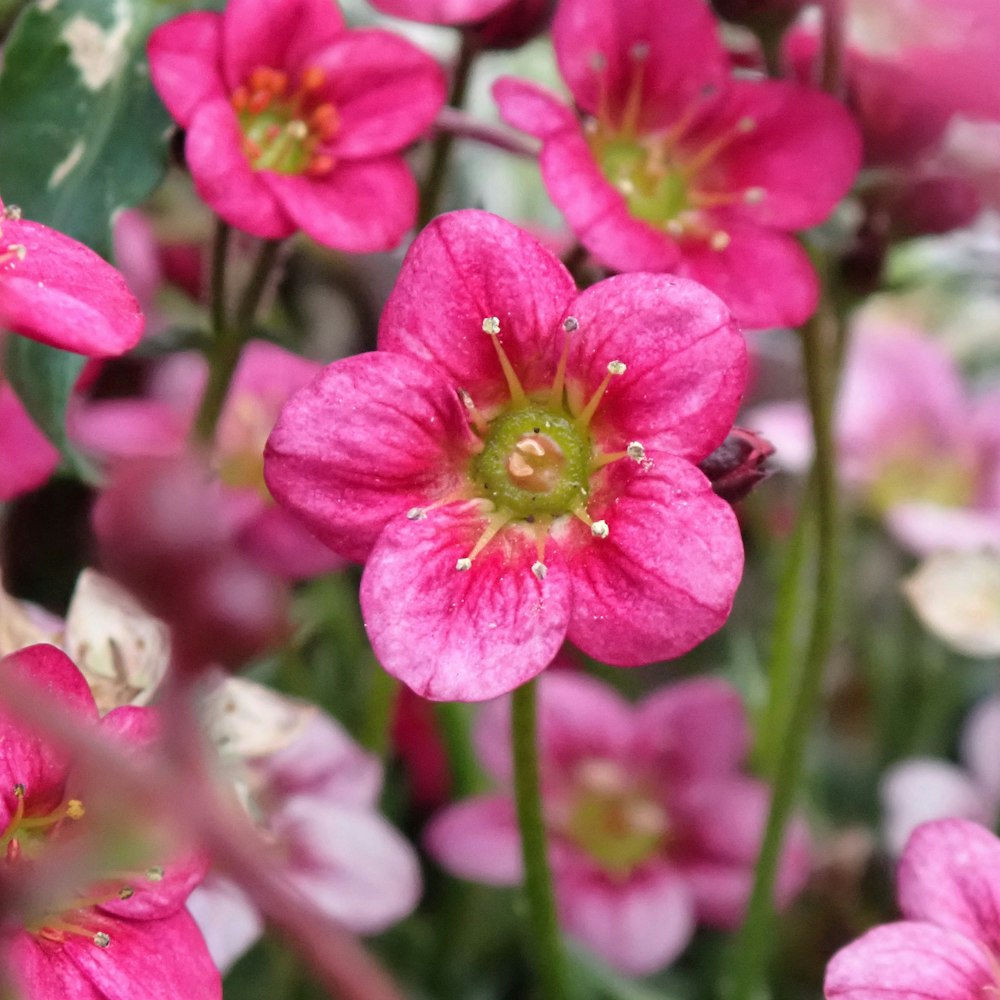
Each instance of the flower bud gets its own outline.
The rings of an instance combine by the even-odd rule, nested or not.
[[[771,443],[754,432],[735,425],[730,434],[720,446],[698,465],[711,482],[714,492],[729,503],[734,503],[744,498],[757,484],[770,475],[771,470],[765,466],[766,460],[775,450]]]

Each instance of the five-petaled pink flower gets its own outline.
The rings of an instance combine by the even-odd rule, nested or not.
[[[665,0],[659,3],[621,3],[616,0],[562,0],[552,30],[560,69],[585,120],[552,94],[526,82],[505,77],[493,89],[505,121],[542,139],[540,166],[549,193],[584,246],[604,265],[617,271],[668,271],[700,281],[724,299],[740,322],[751,327],[799,324],[815,310],[819,286],[807,255],[791,233],[821,223],[849,188],[860,161],[860,139],[845,109],[827,95],[785,81],[731,80],[727,55],[717,37],[717,24],[707,4],[694,0]]]
[[[262,238],[285,238],[300,228],[319,242],[348,251],[362,252],[391,249],[415,222],[417,188],[400,152],[427,130],[445,99],[443,72],[431,58],[400,37],[380,30],[348,30],[338,9],[330,0],[230,0],[223,13],[195,12],[183,15],[154,30],[149,43],[150,69],[155,86],[174,118],[187,130],[186,157],[198,192],[214,211],[230,223]]]
[[[118,356],[133,347],[143,334],[144,320],[138,304],[119,272],[85,245],[49,227],[22,219],[20,209],[0,203],[0,327],[52,346],[93,357]]]
[[[61,901],[49,898],[43,910],[31,912],[26,925],[16,930],[6,925],[0,943],[4,963],[27,1000],[141,996],[156,1000],[219,1000],[222,986],[197,925],[184,908],[186,898],[205,873],[204,859],[191,856],[183,860],[107,877]],[[87,784],[81,786],[71,760],[5,713],[0,714],[0,872],[12,878],[24,876],[43,863],[47,851],[85,833]],[[98,725],[98,711],[83,675],[67,656],[53,646],[34,645],[0,660],[0,680],[13,675],[34,684],[59,707],[77,717],[81,725]],[[104,736],[122,741],[123,748],[144,744],[154,737],[155,717],[149,709],[124,707],[110,712],[99,723]]]
[[[667,964],[685,948],[698,922],[731,929],[742,919],[768,808],[769,789],[740,771],[750,746],[747,720],[738,694],[724,682],[706,677],[674,684],[631,706],[608,686],[582,675],[553,670],[539,682],[539,714],[544,813],[560,920],[567,932],[611,964],[629,974],[647,974]],[[493,885],[516,885],[523,877],[515,805],[508,792],[475,797],[446,808],[429,825],[425,838],[432,855],[452,874]],[[483,765],[495,780],[509,786],[511,778],[509,701],[505,699],[484,706],[477,721],[476,746]],[[777,893],[785,902],[803,885],[809,866],[807,834],[796,820],[783,855]]]
[[[1000,841],[984,827],[966,820],[946,819],[925,823],[913,833],[902,856],[897,875],[897,898],[904,920],[876,927],[838,952],[829,963],[824,983],[827,1000],[982,1000],[1000,993]]]
[[[336,362],[288,401],[265,451],[265,477],[273,497],[301,515],[317,536],[346,557],[367,562],[361,586],[362,610],[373,647],[384,667],[424,697],[478,701],[504,693],[543,670],[566,638],[609,664],[636,665],[678,656],[723,625],[742,572],[742,545],[734,514],[695,465],[722,441],[732,424],[746,379],[745,344],[722,301],[694,282],[665,276],[622,274],[580,292],[559,260],[519,228],[489,213],[469,210],[438,217],[414,241],[380,321],[379,350]]]

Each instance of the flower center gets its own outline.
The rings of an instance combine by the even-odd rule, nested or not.
[[[899,504],[909,502],[927,502],[946,507],[965,507],[975,500],[976,480],[974,470],[965,456],[944,453],[928,454],[925,450],[901,450],[887,457],[882,463],[868,493],[869,501],[876,511],[883,512]]]
[[[228,406],[220,424],[215,451],[215,460],[220,481],[228,487],[254,490],[270,504],[272,500],[264,479],[264,446],[275,421],[281,403],[269,406],[267,401],[250,394],[235,398]]]
[[[666,810],[614,761],[593,759],[582,762],[575,775],[575,789],[569,814],[562,831],[582,850],[605,871],[617,877],[626,877],[650,858],[662,850],[669,838],[669,822]]]
[[[278,173],[321,175],[333,169],[334,159],[325,147],[340,129],[340,121],[334,104],[323,100],[322,91],[326,81],[325,73],[317,67],[310,67],[301,74],[296,88],[290,91],[287,73],[267,67],[257,67],[245,82],[232,93],[231,102],[237,113],[243,135],[243,151],[254,170],[266,170]]]

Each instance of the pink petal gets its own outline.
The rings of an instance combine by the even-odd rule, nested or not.
[[[210,874],[202,885],[196,888],[187,901],[187,908],[199,926],[213,961],[223,974],[260,938],[264,931],[264,921],[246,895],[236,884],[221,876]]]
[[[727,617],[742,572],[743,556],[739,528],[730,506],[714,495],[707,480],[689,463],[664,454],[647,452],[654,465],[647,471],[621,461],[607,467],[607,479],[588,508],[592,518],[606,520],[611,533],[607,539],[594,539],[585,525],[570,524],[571,543],[564,547],[573,581],[573,612],[568,637],[589,655],[616,665],[638,665],[679,656],[721,627]]]
[[[798,326],[815,312],[818,299],[818,280],[807,254],[794,238],[788,235],[749,225],[727,222],[724,230],[731,240],[725,250],[715,250],[704,240],[687,240],[682,245],[682,256],[675,272],[704,284],[726,302],[739,322],[746,327]]]
[[[965,935],[996,953],[1000,952],[1000,865],[1000,841],[983,826],[961,819],[943,819],[924,824],[913,833],[904,851],[897,874],[897,899],[903,915],[911,920],[927,920]]]
[[[340,807],[321,798],[310,796],[298,796],[285,803],[272,819],[272,830],[277,837],[287,843],[291,861],[287,880],[324,912],[357,932],[366,934],[379,932],[408,915],[416,906],[421,890],[421,876],[415,852],[407,840],[380,816],[367,810]]]
[[[666,276],[632,274],[613,277],[588,288],[567,309],[578,320],[579,330],[572,338],[566,378],[582,382],[584,398],[590,398],[607,375],[609,361],[620,360],[627,364],[625,375],[612,381],[591,426],[604,452],[624,450],[631,441],[638,440],[649,450],[664,451],[698,461],[719,445],[733,425],[746,382],[747,360],[743,338],[722,301],[695,283]]]
[[[341,127],[329,146],[334,158],[369,158],[399,151],[425,134],[432,124],[446,97],[446,82],[441,68],[431,57],[403,38],[386,31],[370,29],[345,32],[310,63],[329,74],[323,96],[333,102]]]
[[[900,544],[915,554],[924,556],[943,551],[959,551],[968,552],[986,549],[997,551],[1000,547],[1000,512],[941,506],[933,502],[915,502],[896,504],[886,514],[886,526]]]
[[[504,219],[481,211],[464,210],[437,217],[420,233],[408,252],[393,291],[383,311],[379,329],[379,350],[399,352],[430,361],[445,371],[453,385],[466,389],[481,408],[508,397],[491,337],[483,331],[483,319],[496,316],[500,323],[500,339],[516,372],[527,390],[549,384],[563,337],[561,322],[567,303],[575,296],[576,284],[558,259],[532,237]]]
[[[544,139],[564,131],[573,133],[579,129],[578,119],[564,101],[550,91],[531,83],[512,77],[502,77],[493,84],[492,93],[502,118],[506,123],[531,135]]]
[[[423,507],[461,485],[469,434],[463,410],[455,394],[434,368],[412,358],[381,351],[337,361],[289,400],[269,438],[265,452],[265,476],[271,495],[299,516],[315,535],[344,557],[364,561],[386,523],[413,507]]]
[[[468,880],[496,886],[519,885],[523,877],[523,869],[519,831],[513,802],[508,796],[475,796],[442,809],[428,824],[424,833],[425,847],[434,860],[451,875]]]
[[[928,923],[905,921],[876,927],[835,954],[827,967],[823,992],[827,1000],[970,1000],[986,995],[996,982],[990,966],[990,957],[977,942],[962,935]]]
[[[472,24],[483,20],[508,4],[510,0],[373,0],[372,6],[384,13],[393,16],[429,24],[450,25]]]
[[[59,464],[60,458],[58,451],[32,421],[14,391],[0,378],[0,455],[4,456],[0,468],[0,502],[6,502],[43,484],[55,471]]]
[[[617,126],[637,77],[636,46],[646,47],[641,72],[640,131],[650,131],[670,125],[706,93],[723,87],[728,76],[728,61],[717,36],[717,24],[707,6],[682,0],[660,0],[657,4],[617,2],[613,0],[561,0],[553,25],[553,39],[560,70],[578,105],[594,115],[600,110],[602,94]]]
[[[334,42],[346,28],[338,6],[330,0],[283,0],[279,4],[269,0],[229,0],[223,19],[223,41],[224,75],[231,90],[244,83],[255,68],[266,67],[296,73],[306,69],[308,61],[324,47]]]
[[[963,728],[961,740],[961,755],[973,776],[992,802],[1000,806],[1000,697],[994,696],[980,702],[969,716]],[[995,817],[991,814],[986,821],[989,826]]]
[[[71,407],[68,424],[70,436],[74,443],[92,455],[101,459],[149,456],[174,456],[183,450],[189,422],[179,416],[174,408],[154,400],[117,398],[113,399],[79,400]]]
[[[151,32],[147,48],[150,74],[154,87],[175,120],[187,127],[197,106],[204,101],[216,98],[228,98],[227,89],[221,75],[222,17],[217,13],[198,11],[177,16]]]
[[[671,776],[671,780],[687,780],[703,776],[735,775],[747,756],[750,744],[750,732],[745,709],[739,693],[725,681],[706,677],[682,681],[663,687],[637,704],[634,725],[643,753],[655,759],[660,772]]]
[[[586,864],[581,864],[576,870],[557,872],[555,887],[561,922],[566,932],[609,964],[630,976],[647,975],[667,965],[686,947],[694,932],[695,918],[691,897],[682,878],[668,866],[653,864],[636,872],[623,881],[613,878]]]
[[[334,553],[291,513],[275,506],[268,506],[244,526],[237,538],[240,549],[258,565],[276,575],[289,580],[301,580],[323,575],[342,569],[345,561]]]
[[[227,100],[217,99],[203,102],[195,111],[186,134],[185,149],[186,157],[198,194],[208,205],[228,223],[263,239],[280,239],[292,235],[297,227],[286,213],[264,178],[272,176],[254,172],[242,150],[243,137],[235,112]]]
[[[741,419],[741,423],[763,437],[774,445],[775,451],[772,461],[783,470],[799,474],[805,473],[811,464],[813,453],[810,415],[804,403],[798,400],[788,400],[764,405],[753,409]]]
[[[506,693],[539,673],[552,661],[562,644],[570,614],[570,578],[558,548],[550,540],[543,555],[548,575],[540,581],[530,569],[538,557],[534,538],[516,528],[502,531],[475,559],[470,570],[458,571],[457,560],[467,557],[488,523],[475,504],[452,504],[432,511],[418,521],[399,516],[384,529],[367,563],[361,585],[361,605],[372,646],[383,667],[422,696],[435,700],[479,701]]]
[[[119,272],[86,246],[48,227],[25,221],[3,220],[3,244],[24,247],[24,258],[7,262],[0,267],[0,327],[56,347],[94,357],[116,356],[128,350],[140,340],[145,322],[138,304]]]
[[[271,173],[265,174],[267,186],[290,219],[308,235],[321,244],[350,252],[361,253],[385,251],[396,247],[415,222],[417,205],[417,186],[405,162],[399,157],[390,155],[378,159],[338,161],[331,173],[317,177]]]

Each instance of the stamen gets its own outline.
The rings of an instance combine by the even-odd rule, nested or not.
[[[94,934],[93,939],[92,938],[94,944],[103,949],[107,948],[111,942],[110,936],[106,933],[101,931]]]
[[[738,120],[734,126],[721,133],[701,148],[695,156],[680,165],[680,169],[686,176],[691,177],[695,175],[711,162],[741,136],[752,132],[756,127],[756,121],[747,115]]]
[[[612,377],[616,377],[624,374],[627,368],[623,362],[615,360],[608,363],[607,369],[608,373],[584,409],[575,419],[575,424],[582,429],[588,426],[602,399],[611,381]]]
[[[726,207],[736,204],[758,204],[764,201],[766,197],[766,189],[759,187],[750,187],[740,191],[722,192],[716,192],[693,190],[689,192],[689,199],[692,205],[698,208]]]
[[[646,64],[650,50],[648,42],[637,42],[631,47],[629,55],[634,65],[634,69],[626,99],[620,130],[622,135],[628,138],[634,137],[638,127],[642,104],[642,94]]]
[[[25,259],[27,252],[26,246],[22,244],[10,244],[2,251],[0,251],[0,265],[6,264],[15,260],[22,261]]]
[[[634,441],[629,443],[626,450],[627,457],[639,464],[643,471],[648,471],[653,465],[652,460],[647,457],[644,447],[641,442]]]
[[[160,866],[152,866],[146,870],[145,875],[148,880],[154,882],[158,882],[162,881],[165,875],[164,869]]]
[[[9,204],[4,207],[3,216],[4,220],[13,221],[20,221],[22,218],[22,211],[21,207],[15,204]]]
[[[555,377],[550,392],[550,402],[554,405],[561,404],[564,390],[565,376],[570,346],[570,335],[579,329],[579,321],[574,317],[570,316],[564,320],[563,327],[565,334],[563,348],[558,362]]]
[[[573,515],[590,527],[593,536],[602,539],[608,538],[609,533],[609,527],[604,520],[593,521],[590,517],[585,507],[581,506],[572,510]]]
[[[472,562],[494,537],[513,517],[513,513],[509,511],[501,511],[489,516],[487,525],[467,557],[458,559],[456,563],[456,570],[461,571],[471,570]]]
[[[547,575],[547,568],[544,563],[540,561],[537,561],[532,564],[531,571],[539,581],[543,581]]]
[[[469,413],[474,429],[480,436],[484,436],[488,433],[489,425],[487,420],[476,406],[471,396],[466,390],[459,388],[457,391],[459,398]]]
[[[482,327],[483,331],[491,337],[507,383],[511,401],[516,405],[524,405],[527,401],[525,393],[517,375],[514,370],[504,349],[499,340],[500,322],[499,318],[495,316],[483,318]]]
[[[0,847],[7,848],[14,840],[15,835],[22,822],[24,815],[25,787],[23,783],[18,783],[13,786],[12,792],[17,801],[15,810],[3,832],[0,836]]]
[[[709,244],[712,249],[718,252],[721,252],[728,248],[731,242],[731,238],[729,234],[721,230],[712,233],[709,239]]]

